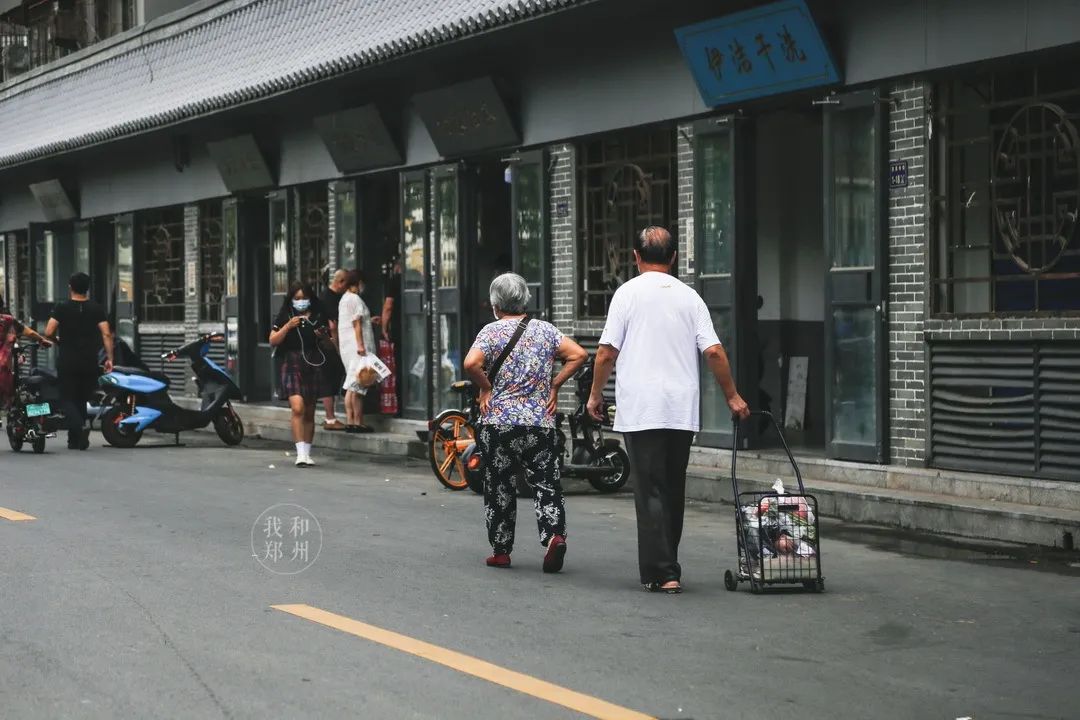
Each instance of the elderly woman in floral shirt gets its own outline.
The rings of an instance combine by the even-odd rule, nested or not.
[[[476,441],[484,459],[484,494],[488,534],[494,553],[485,562],[492,567],[510,567],[516,523],[515,475],[522,469],[535,493],[535,508],[541,544],[547,548],[543,563],[544,572],[558,572],[562,567],[566,551],[565,514],[558,465],[554,418],[558,390],[585,362],[588,353],[548,322],[528,318],[524,311],[531,297],[525,279],[510,272],[494,278],[488,292],[496,320],[482,329],[465,359],[463,367],[480,391],[481,417]],[[488,374],[521,325],[525,327],[516,343],[490,380]],[[553,379],[554,359],[558,358],[565,364]]]

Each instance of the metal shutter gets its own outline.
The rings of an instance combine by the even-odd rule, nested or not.
[[[930,349],[930,433],[932,465],[944,468],[1076,480],[1080,466],[1080,345],[1059,343],[1016,343],[933,343]]]

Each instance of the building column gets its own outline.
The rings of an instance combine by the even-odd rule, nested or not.
[[[677,127],[677,227],[672,229],[675,233],[678,243],[678,268],[679,278],[689,285],[694,285],[695,199],[695,159],[693,142],[694,128],[691,123]]]
[[[185,266],[184,335],[185,344],[198,338],[199,331],[199,323],[201,287],[200,238],[200,213],[198,204],[186,204],[184,208],[184,258]],[[186,378],[184,391],[187,396],[197,396],[198,391],[189,374]],[[189,272],[193,266],[195,273]]]
[[[337,256],[338,250],[336,238],[337,202],[337,182],[329,182],[327,185],[327,193],[328,201],[327,205],[328,249],[328,262],[331,268],[331,272],[339,267],[339,260]]]
[[[549,160],[549,221],[551,264],[551,322],[564,333],[571,336],[575,334],[574,322],[576,314],[576,200],[575,187],[576,153],[572,144],[560,144],[548,148]],[[560,412],[574,412],[576,402],[572,382],[561,388],[558,408]]]
[[[924,331],[928,308],[927,284],[929,196],[927,178],[928,125],[927,104],[928,85],[921,81],[908,81],[891,88],[892,105],[888,120],[889,162],[904,161],[908,162],[908,187],[889,190],[888,215],[889,230],[888,245],[888,409],[890,460],[894,465],[924,466],[927,455],[926,410],[928,401],[926,351]]]

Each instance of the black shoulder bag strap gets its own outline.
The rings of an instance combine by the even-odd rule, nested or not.
[[[496,377],[503,364],[518,342],[525,331],[527,326],[531,319],[526,316],[520,320],[513,334],[500,354],[496,359],[487,374],[488,379],[490,384],[494,387]]]

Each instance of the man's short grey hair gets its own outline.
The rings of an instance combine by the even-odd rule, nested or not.
[[[491,305],[504,313],[516,315],[524,313],[531,297],[526,281],[523,277],[515,273],[505,273],[496,277],[490,285],[489,298]]]

